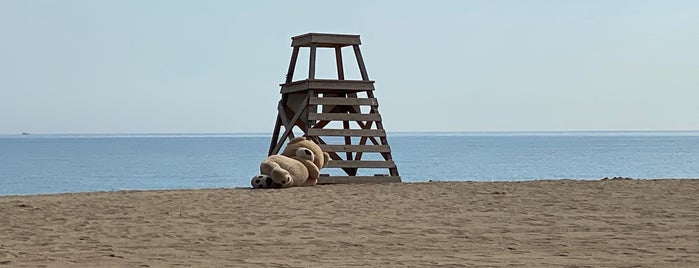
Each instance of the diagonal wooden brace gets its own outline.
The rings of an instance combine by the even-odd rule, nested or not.
[[[276,154],[280,151],[281,147],[289,136],[292,134],[292,130],[295,124],[300,118],[303,113],[307,110],[307,106],[309,98],[307,95],[296,109],[295,108],[296,114],[292,117],[293,118],[284,124],[285,129],[273,150],[271,154]]]

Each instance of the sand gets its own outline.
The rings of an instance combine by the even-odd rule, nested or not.
[[[30,266],[67,267],[354,267],[507,267],[699,267],[699,180],[664,180],[548,181],[518,182],[446,182],[361,185],[333,185],[277,190],[220,189],[156,191],[132,191],[0,197],[0,267]]]

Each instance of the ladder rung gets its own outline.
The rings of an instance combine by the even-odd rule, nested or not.
[[[371,114],[349,113],[308,113],[308,120],[316,120],[339,121],[381,121],[381,117],[380,114]]]
[[[354,98],[332,97],[311,97],[309,101],[309,105],[346,105],[350,106],[359,105],[378,106],[377,98]]]
[[[332,160],[328,162],[327,168],[395,168],[396,166],[393,160]]]
[[[322,151],[327,152],[391,152],[389,145],[329,145],[321,144],[320,146]]]
[[[381,129],[318,129],[312,128],[307,130],[307,136],[336,136],[359,137],[386,137],[385,130]]]

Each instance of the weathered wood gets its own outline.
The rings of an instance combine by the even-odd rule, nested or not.
[[[316,47],[315,45],[311,45],[310,47],[309,64],[309,70],[308,79],[311,80],[315,78],[316,55]]]
[[[309,104],[320,105],[343,105],[354,106],[358,105],[373,106],[378,106],[378,101],[374,98],[354,98],[332,97],[324,97],[322,98],[316,97],[309,99]]]
[[[308,116],[310,120],[317,120],[340,121],[381,121],[381,117],[380,114],[365,114],[343,113],[309,113]]]
[[[332,34],[322,33],[309,33],[301,35],[292,37],[291,47],[307,47],[313,45],[320,47],[340,47],[352,45],[360,45],[361,43],[359,35]]]
[[[321,144],[320,147],[325,152],[390,152],[391,150],[389,145],[325,145]]]
[[[399,173],[397,167],[396,167],[388,169],[390,170],[390,175],[395,176],[399,176]],[[381,153],[384,159],[388,160],[392,160],[392,156],[390,152],[383,152]],[[376,125],[378,129],[383,129],[383,125],[381,121],[376,121]],[[382,144],[388,144],[387,138],[385,137],[380,137],[381,143]],[[370,98],[374,98],[374,96],[373,92],[369,91],[368,90],[367,95]],[[378,113],[378,107],[371,107],[371,112],[375,112]],[[370,137],[375,144],[377,144],[374,137]],[[373,122],[368,122],[371,123]]]
[[[277,138],[279,134],[282,122],[281,117],[280,119],[281,114],[278,114],[277,119],[276,117],[275,125],[271,139],[270,146],[268,152],[268,156],[273,154],[273,149],[276,148],[277,142],[278,142]]]
[[[323,120],[325,121],[317,121],[313,127],[315,129],[321,129],[328,125],[331,121]]]
[[[285,125],[289,125],[289,120],[285,105],[281,102],[279,102],[277,108],[278,112],[278,116],[281,121],[282,125],[287,126]]]
[[[381,129],[320,129],[312,128],[308,130],[307,135],[312,136],[341,136],[360,137],[364,136],[379,137],[385,137],[386,135],[385,130]]]
[[[352,141],[352,137],[348,136],[346,136],[344,137],[345,145],[351,145]],[[346,158],[347,159],[353,159],[353,153],[351,152],[345,152]],[[350,129],[349,122],[347,121],[343,121],[343,128],[346,129]],[[356,175],[357,170],[355,169],[347,173],[352,176]]]
[[[281,102],[279,106],[283,110],[282,115],[282,122],[285,126],[288,125],[294,125],[298,126],[303,131],[307,125],[305,119],[307,116],[307,109],[302,111],[293,109],[299,109],[296,107],[305,108],[301,106],[307,103],[308,98],[307,93],[295,93],[293,94],[286,94],[284,100],[285,98],[285,103]],[[298,120],[294,121],[289,120],[298,112],[302,112]],[[288,136],[293,139],[295,134],[291,131]]]
[[[360,160],[363,155],[363,152],[357,152],[355,155],[355,159],[353,160]],[[367,139],[367,137],[361,137],[359,143],[361,145],[366,145]]]
[[[368,138],[372,143],[376,145],[383,144],[388,144],[386,143],[379,143],[374,136],[363,136],[360,142],[360,144],[366,144],[366,139]],[[367,121],[366,124],[365,124],[360,121],[354,121],[363,129],[371,129],[372,125],[375,122],[373,121]],[[378,128],[377,126],[377,129],[381,129],[383,128]],[[377,122],[378,123],[381,121]]]
[[[396,166],[393,160],[363,160],[359,161],[355,160],[333,160],[328,162],[327,168],[392,168],[396,167]]]
[[[356,105],[352,106],[341,106],[343,107],[347,107],[348,109],[348,111],[346,112],[353,113],[363,113],[361,112],[361,108],[359,105]],[[347,98],[354,98],[354,99],[358,98],[358,96],[357,92],[351,92],[346,95]]]
[[[329,155],[331,160],[343,160],[343,158],[336,152],[328,152]],[[342,170],[348,175],[352,175],[350,176],[356,175],[356,168],[342,168]],[[314,136],[316,137],[311,137],[315,140],[319,142],[317,143],[320,145],[328,144],[320,137]]]
[[[294,47],[292,53],[291,59],[290,62],[285,81],[285,83],[289,83],[292,82],[295,68],[299,52],[299,47]]]
[[[313,113],[317,113],[317,106],[308,104],[306,108],[306,111],[305,118],[303,118],[304,125],[303,132],[307,133],[308,129],[312,127],[316,122],[316,120],[312,120],[308,118],[308,114]],[[307,93],[306,102],[307,104],[309,99],[313,97],[317,97],[318,95],[313,91],[315,90],[308,90]]]
[[[359,66],[360,71],[362,78],[362,80],[368,81],[369,79],[365,64],[360,50],[359,45],[353,45],[353,48],[355,53],[355,57]]]
[[[271,154],[276,154],[280,151],[281,147],[285,142],[292,130],[295,125],[295,122],[299,120],[304,111],[306,107],[308,102],[308,98],[305,98],[296,109],[296,113],[293,117],[285,127],[285,130],[281,136],[279,141],[273,149]]]
[[[344,171],[346,176],[327,176],[320,179],[320,183],[358,183],[401,182],[395,162],[391,159],[391,149],[388,144],[378,109],[378,103],[373,94],[374,82],[369,79],[364,61],[359,48],[360,41],[358,35],[346,35],[310,33],[303,35],[292,37],[292,57],[285,82],[280,85],[282,96],[272,141],[270,145],[270,154],[278,153],[289,138],[294,136],[294,128],[298,127],[306,137],[319,144],[323,150],[329,154],[331,159],[328,167]],[[337,71],[337,79],[315,79],[317,48],[332,48],[335,52],[335,60]],[[361,80],[345,80],[342,50],[344,46],[352,46],[361,75]],[[293,75],[300,47],[310,47],[308,76],[305,80],[293,81]],[[388,169],[386,175],[378,174],[374,176],[358,175],[360,169]],[[340,129],[325,129],[333,122],[342,122]],[[330,139],[336,144],[328,144],[322,139],[331,136],[339,136],[343,139]],[[370,159],[362,160],[363,155],[370,153],[374,153]],[[369,107],[369,112],[363,111],[363,107]],[[285,128],[280,136],[281,126]],[[358,145],[354,137],[359,137]],[[366,93],[366,97],[358,96]],[[359,129],[354,126],[355,122]]]
[[[401,178],[398,176],[321,176],[318,180],[318,184],[334,184],[357,183],[397,183],[401,182]]]
[[[280,85],[282,86],[281,93],[285,94],[303,91],[312,89],[317,90],[321,93],[325,91],[341,91],[345,92],[358,91],[369,91],[374,90],[374,81],[350,80],[340,80],[318,79],[308,79]]]
[[[341,47],[335,47],[336,67],[337,68],[338,80],[344,80],[344,72],[342,56]]]

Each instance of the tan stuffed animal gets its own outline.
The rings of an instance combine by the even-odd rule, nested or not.
[[[316,143],[310,140],[305,137],[299,137],[293,139],[288,143],[284,149],[281,154],[291,157],[297,154],[298,149],[305,148],[310,149],[314,157],[313,161],[319,169],[321,169],[327,166],[330,159],[330,155],[319,148],[321,147]],[[315,185],[318,180],[318,176],[311,176],[310,180],[315,180],[312,185]]]
[[[318,145],[303,137],[299,137],[291,140],[281,155],[272,155],[263,160],[260,166],[260,174],[252,178],[251,183],[253,188],[282,188],[298,186],[312,186],[316,184],[320,174],[320,169],[326,166],[329,160],[329,155],[323,152]]]

